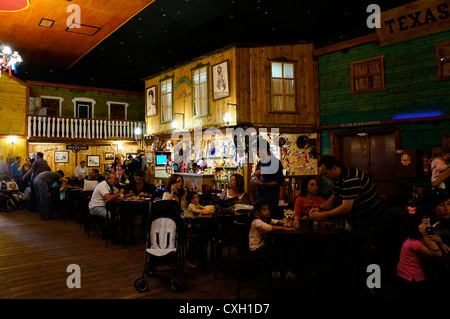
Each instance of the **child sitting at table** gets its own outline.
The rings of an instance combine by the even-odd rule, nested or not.
[[[251,253],[261,255],[267,256],[269,260],[273,262],[273,269],[272,276],[275,278],[279,278],[280,274],[278,264],[279,258],[272,243],[268,238],[267,234],[274,230],[280,230],[293,231],[293,228],[282,226],[279,220],[270,218],[270,212],[269,203],[264,200],[256,200],[253,206],[254,214],[254,218],[251,225],[249,236],[249,248]],[[287,279],[294,279],[296,275],[289,271],[285,274]]]
[[[184,224],[187,234],[190,239],[186,256],[187,260],[187,265],[190,267],[195,268],[196,266],[194,259],[198,255],[200,248],[201,239],[200,238],[201,225],[195,222],[196,217],[201,213],[201,210],[206,208],[199,204],[199,196],[197,192],[188,192],[186,200],[188,204],[187,210],[183,213]]]

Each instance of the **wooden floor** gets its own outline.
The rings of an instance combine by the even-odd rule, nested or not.
[[[147,292],[138,292],[134,286],[134,280],[142,275],[144,260],[144,243],[140,236],[133,243],[124,248],[123,244],[111,241],[107,248],[95,229],[89,238],[77,220],[67,220],[66,224],[62,219],[42,221],[37,212],[19,211],[11,211],[6,213],[0,213],[0,299],[14,300],[19,299],[114,299],[203,300],[230,300],[236,298],[236,253],[233,247],[230,258],[224,250],[224,258],[218,278],[214,280],[214,264],[210,263],[206,269],[188,268],[184,277],[185,286],[179,293],[172,290],[169,282],[174,272],[166,272],[146,278],[150,284]],[[351,289],[348,281],[337,276],[323,281],[317,280],[313,282],[305,280],[289,281],[282,287],[279,280],[272,280],[272,283],[257,276],[250,276],[243,281],[240,297],[246,300],[267,300],[304,299],[365,299],[366,297]],[[81,288],[68,288],[66,280],[72,273],[67,272],[67,267],[72,264],[79,265],[81,273]],[[375,299],[391,299],[391,296],[380,293]]]
[[[229,259],[227,255],[218,278],[214,281],[214,265],[210,264],[206,270],[188,268],[184,277],[185,288],[178,292],[172,291],[169,284],[172,272],[165,272],[155,277],[146,277],[149,282],[149,291],[141,293],[136,290],[133,283],[136,278],[142,275],[144,260],[144,242],[137,240],[126,248],[120,243],[110,242],[107,248],[96,230],[91,232],[90,239],[76,220],[68,220],[66,224],[60,219],[42,221],[38,213],[23,211],[13,211],[0,214],[0,299],[234,299],[236,294],[235,264],[234,249]],[[251,299],[272,298],[275,292],[267,283],[260,284],[256,280],[243,285],[241,297]],[[67,267],[72,264],[79,265],[81,272],[81,288],[67,288],[66,280],[71,273],[67,272]]]

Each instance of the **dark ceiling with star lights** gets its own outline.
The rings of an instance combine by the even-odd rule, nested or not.
[[[143,79],[232,44],[278,44],[302,42],[313,42],[317,48],[375,32],[367,27],[366,22],[370,14],[367,10],[368,5],[372,3],[378,4],[382,12],[414,1],[404,0],[314,1],[298,0],[156,0],[108,37],[67,70],[28,64],[24,62],[20,65],[17,77],[28,80],[89,86],[122,90],[142,91],[146,88]]]

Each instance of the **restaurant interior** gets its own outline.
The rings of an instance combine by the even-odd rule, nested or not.
[[[64,199],[49,184],[48,203],[51,220],[41,220],[32,182],[18,192],[3,192],[0,222],[0,299],[134,299],[271,300],[281,305],[283,299],[352,299],[384,300],[411,299],[396,283],[406,221],[417,211],[432,212],[430,194],[444,189],[450,168],[436,175],[434,160],[438,157],[450,164],[450,110],[450,3],[446,0],[359,1],[282,1],[184,0],[92,1],[23,0],[0,2],[0,170],[4,163],[12,182],[14,162],[36,161],[41,153],[51,172],[61,171],[71,187]],[[326,203],[343,189],[318,162],[329,154],[345,167],[355,168],[371,180],[385,212],[386,231],[375,239],[378,246],[361,245],[360,239],[370,237],[352,231],[353,216],[347,211],[321,222],[297,212],[297,200],[309,192],[306,185],[311,179],[317,182],[317,193]],[[271,217],[280,220],[281,230],[273,226],[264,237],[275,247],[276,255],[258,256],[248,251],[258,200],[266,200],[254,179],[264,158],[254,144],[262,138],[269,146],[269,152],[280,164],[281,179],[271,188],[277,202],[270,206]],[[159,203],[184,193],[176,238],[175,262],[158,264],[150,246],[152,208],[156,215]],[[103,178],[111,188],[111,174],[117,174],[116,189],[126,192],[138,182],[136,170],[144,171],[142,179],[151,190],[143,197],[135,193],[104,201],[112,217],[105,219],[92,215],[90,203]],[[438,247],[443,255],[426,261],[441,267],[426,278],[431,284],[414,297],[442,299],[450,295],[436,288],[449,283],[449,251],[444,236]],[[186,217],[191,193],[198,193],[200,209],[195,221],[200,233],[191,233]],[[103,177],[93,187],[75,172],[80,163]],[[227,203],[237,179],[248,199]],[[171,180],[181,176],[183,191],[173,191]],[[195,264],[188,260],[195,242],[198,250]],[[172,278],[172,269],[183,274]],[[23,200],[27,186],[31,195]]]

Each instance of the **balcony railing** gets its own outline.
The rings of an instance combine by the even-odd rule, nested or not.
[[[132,139],[139,140],[145,132],[145,123],[140,121],[125,121],[117,120],[95,119],[71,118],[58,117],[40,116],[28,116],[28,136],[33,137],[87,139]],[[142,133],[137,135],[135,128],[140,128]]]

